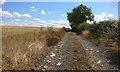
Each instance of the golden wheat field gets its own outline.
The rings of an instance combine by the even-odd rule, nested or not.
[[[52,48],[49,48],[52,46],[58,43],[62,38],[64,34],[64,30],[57,28],[51,28],[35,27],[25,27],[9,26],[4,26],[0,27],[1,29],[2,27],[2,69],[5,70],[19,69],[21,70],[26,69],[30,69],[35,67],[40,60],[42,60],[42,56],[43,57],[48,53],[46,52],[50,52]]]

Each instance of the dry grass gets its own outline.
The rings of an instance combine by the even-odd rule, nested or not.
[[[49,47],[52,46],[58,43],[62,38],[64,34],[64,30],[62,30],[58,28],[44,28],[40,27],[42,28],[36,27],[22,27],[10,26],[12,27],[6,26],[4,26],[0,28],[2,28],[2,65],[3,69],[8,70],[14,69],[21,70],[25,69],[29,70],[30,69],[35,68],[35,67],[40,60],[41,62],[43,58],[44,60],[44,56],[46,56],[52,49]],[[53,41],[52,44],[49,42]]]
[[[71,64],[71,69],[76,70],[92,70],[92,65],[91,67],[92,63],[90,59],[82,45],[78,40],[78,38],[74,35],[76,34],[71,33],[72,46],[74,47],[72,47],[74,51],[73,55],[74,59],[74,60]]]
[[[108,59],[109,59],[111,64],[118,66],[118,61],[120,58],[119,54],[120,56],[120,47],[117,42],[114,41],[103,36],[104,37],[102,37],[95,39],[91,38],[90,41],[97,46],[99,47],[97,48],[99,48],[108,55]],[[120,65],[118,68],[120,69]]]
[[[103,51],[106,52],[109,56],[108,58],[110,61],[111,64],[118,66],[118,61],[120,59],[120,56],[119,56],[120,55],[120,47],[117,42],[114,41],[110,39],[107,39],[105,37],[102,37],[98,39],[98,42],[96,41],[99,47],[100,46],[100,48],[102,48]],[[118,67],[120,69],[120,66]],[[102,46],[102,47],[101,46]]]
[[[106,52],[111,53],[113,52],[113,54],[115,53],[119,53],[117,52],[120,51],[119,49],[120,45],[119,47],[120,44],[114,40],[107,37],[109,36],[105,35],[101,36],[103,37],[94,38],[92,34],[91,35],[90,31],[86,30],[81,32],[83,33],[81,35],[85,38],[86,38],[92,42],[97,46],[100,46],[101,49]]]
[[[114,53],[112,54],[117,53],[118,53],[119,49],[119,47],[118,43],[110,39],[105,39],[107,38],[103,36],[103,37],[95,39],[91,39],[92,42],[101,48],[101,50],[105,51],[103,52]]]
[[[89,39],[90,37],[90,33],[91,35],[90,31],[86,30],[85,30],[83,31],[82,31],[81,35],[84,36],[84,37]]]
[[[81,35],[85,38],[89,40],[94,44],[97,46],[99,47],[97,48],[99,48],[108,55],[108,59],[110,60],[111,64],[119,66],[118,65],[118,61],[120,58],[119,56],[120,52],[120,47],[117,42],[113,41],[112,39],[108,39],[108,37],[107,36],[103,36],[98,38],[93,38],[90,32],[88,31],[82,31],[82,34]],[[120,65],[119,68],[120,70]]]

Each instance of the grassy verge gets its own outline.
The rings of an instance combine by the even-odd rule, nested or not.
[[[43,61],[44,57],[49,53],[50,53],[51,50],[52,52],[52,46],[56,45],[62,38],[63,36],[64,38],[64,30],[57,28],[44,28],[40,27],[42,28],[36,27],[12,27],[5,26],[1,27],[2,29],[2,68],[6,70],[16,69],[18,70],[22,70],[26,69],[28,70],[36,67],[40,61]]]
[[[99,47],[97,48],[100,48],[104,53],[108,55],[108,57],[107,57],[111,64],[115,65],[120,66],[118,64],[119,59],[120,61],[120,55],[119,57],[120,53],[120,47],[117,42],[111,39],[108,39],[108,37],[104,36],[96,38],[92,37],[92,35],[91,34],[86,32],[87,31],[83,31],[82,36],[89,40],[90,41],[97,46]],[[119,68],[120,68],[120,67],[117,67]]]
[[[97,45],[99,49],[100,48],[104,53],[108,55],[107,59],[111,61],[109,62],[114,65],[119,66],[118,63],[119,59],[120,61],[120,55],[119,57],[120,53],[120,47],[115,41],[107,40],[106,41],[105,37],[103,37],[95,39],[91,38],[90,41],[96,45],[96,47]],[[119,68],[120,70],[120,67],[118,67]]]
[[[90,65],[92,65],[90,60],[85,50],[82,45],[78,40],[78,38],[74,35],[76,34],[71,33],[70,37],[72,42],[72,46],[74,47],[72,47],[74,52],[73,55],[73,60],[74,60],[71,64],[71,69],[76,70],[92,70],[92,66]]]

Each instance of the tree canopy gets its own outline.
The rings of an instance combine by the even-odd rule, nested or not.
[[[91,9],[86,6],[82,4],[78,6],[74,8],[73,8],[72,12],[68,12],[67,14],[67,18],[70,23],[70,25],[72,28],[76,26],[78,24],[85,22],[87,22],[87,20],[92,21],[94,18],[94,16],[91,10]]]

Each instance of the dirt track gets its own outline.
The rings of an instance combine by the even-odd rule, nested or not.
[[[88,57],[89,60],[87,61],[88,63],[89,65],[87,65],[87,63],[86,64],[86,65],[85,64],[83,65],[86,66],[86,67],[86,69],[84,67],[83,67],[82,71],[83,70],[85,69],[85,70],[88,68],[89,68],[88,71],[90,68],[91,70],[90,66],[92,67],[92,69],[96,70],[117,70],[117,67],[113,65],[112,66],[109,62],[109,60],[107,60],[105,55],[95,46],[88,41],[86,40],[82,37],[70,32],[69,32],[67,33],[66,33],[62,40],[63,41],[61,41],[55,46],[52,47],[54,48],[53,51],[49,54],[51,55],[47,55],[44,60],[45,61],[41,61],[35,69],[38,70],[40,69],[44,71],[45,70],[81,70],[81,68],[79,68],[79,66],[82,67],[82,63],[79,63],[83,61],[82,60],[82,58],[81,60],[82,56],[77,56],[76,57],[74,56],[75,54],[77,55],[79,54],[76,54],[78,52],[75,52],[74,48],[75,47],[71,45],[75,44],[72,42],[74,42],[72,38],[76,38],[76,40],[75,41],[82,45],[84,47],[83,52],[84,50],[84,54],[83,55],[85,54],[87,56],[84,56],[83,57],[87,57],[88,55],[89,59]],[[77,63],[78,62],[77,66],[75,66],[76,65],[75,62]],[[73,69],[72,65],[75,64],[74,66],[74,67]],[[77,51],[79,52],[79,48]],[[79,45],[78,48],[80,47]],[[84,62],[86,61],[84,61],[82,62]],[[89,62],[88,61],[91,61]]]
[[[118,69],[117,66],[113,65],[110,64],[110,60],[107,59],[107,57],[109,57],[106,53],[101,50],[99,49],[101,48],[99,48],[87,40],[81,36],[77,36],[79,40],[82,44],[85,49],[90,57],[91,57],[93,64],[93,68],[96,70],[117,70]]]
[[[3,70],[7,70],[12,69],[19,70],[44,70],[42,71],[51,70],[117,70],[117,66],[111,65],[109,60],[106,58],[108,57],[107,54],[98,49],[101,49],[99,48],[81,36],[76,34],[72,32],[66,32],[64,36],[64,33],[61,38],[63,39],[59,42],[55,44],[57,45],[52,45],[48,47],[43,47],[47,45],[45,45],[44,40],[43,41],[41,40],[38,40],[40,36],[36,37],[36,40],[38,41],[33,41],[32,43],[28,43],[26,42],[30,42],[32,37],[28,37],[33,34],[28,35],[27,31],[26,34],[27,35],[20,35],[25,37],[21,37],[21,40],[19,34],[15,39],[15,36],[13,35],[14,40],[13,38],[12,41],[10,37],[10,39],[8,38],[9,36],[4,39],[3,42],[4,43],[3,48],[5,45],[5,47],[3,50],[4,54],[3,54],[3,60],[7,60],[2,62],[5,63],[3,67]],[[63,31],[53,35],[49,32],[46,33],[46,34],[50,33],[50,35],[47,35],[47,37],[58,36],[56,35],[60,34],[64,32],[64,29]],[[16,45],[12,47],[12,44],[15,44],[16,42]],[[55,40],[51,39],[48,43],[52,42],[51,40]],[[11,62],[9,61],[12,61],[12,64],[7,64]],[[4,58],[6,55],[8,59]],[[13,50],[18,50],[19,48],[19,51],[15,51]],[[17,33],[19,32],[15,32],[13,33]],[[42,39],[42,35],[41,37],[41,39]],[[8,41],[5,40],[9,39],[8,40]],[[8,47],[6,47],[7,46],[8,44]],[[6,35],[5,33],[4,35]],[[43,35],[45,34],[41,34]],[[45,39],[47,38],[43,38]],[[20,40],[18,40],[19,38]],[[53,43],[55,43],[54,41]],[[16,62],[16,66],[15,64]],[[18,49],[15,49],[16,48]],[[16,56],[13,56],[14,55]],[[7,66],[8,65],[10,66]],[[4,55],[5,54],[5,56]]]
[[[70,41],[68,35],[67,33],[61,42],[60,41],[58,45],[54,46],[54,50],[49,54],[51,55],[47,55],[43,62],[40,62],[40,65],[42,66],[38,66],[37,69],[39,69],[46,70],[44,69],[51,70],[62,70],[70,68],[69,67],[70,62],[71,60],[71,56],[70,58],[71,54],[70,56],[72,49],[71,51],[71,46]]]

